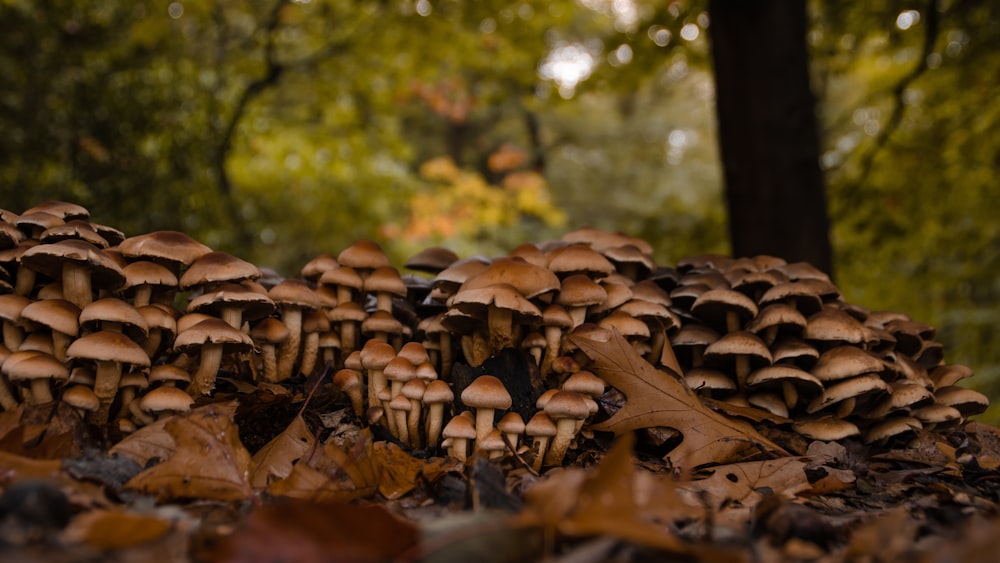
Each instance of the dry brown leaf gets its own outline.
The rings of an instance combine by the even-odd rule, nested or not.
[[[376,485],[358,485],[344,474],[332,476],[319,471],[304,463],[300,462],[293,466],[291,473],[287,478],[274,482],[268,487],[267,492],[273,496],[294,498],[319,502],[344,502],[373,495],[376,491]]]
[[[286,478],[291,474],[294,464],[314,447],[315,439],[301,415],[296,416],[284,431],[260,449],[251,460],[251,485],[256,489],[266,488],[270,482]]]
[[[175,440],[165,428],[166,423],[173,418],[166,418],[145,426],[122,440],[110,449],[109,454],[114,455],[124,455],[134,460],[142,466],[146,466],[153,459],[165,460],[173,454],[176,448]],[[209,409],[213,412],[231,420],[235,418],[238,402],[234,401],[228,401],[219,403],[214,403],[193,409],[190,414],[202,413]]]
[[[182,416],[175,416],[166,421],[165,430],[173,439],[177,449],[164,461],[138,474],[126,483],[126,487],[158,495],[161,500],[173,498],[195,498],[219,500],[242,500],[251,498],[254,494],[249,482],[250,455],[240,441],[236,425],[224,407],[212,404]]]
[[[54,477],[60,472],[61,460],[40,460],[28,458],[4,451],[0,451],[0,476],[5,482],[17,479]]]
[[[390,500],[402,497],[415,489],[420,478],[425,475],[435,473],[440,473],[439,467],[447,461],[439,458],[425,461],[419,460],[411,456],[404,450],[395,444],[387,442],[377,442],[372,445],[371,456],[378,473],[378,492]]]
[[[776,459],[732,464],[711,468],[712,476],[682,485],[681,489],[688,493],[695,493],[707,502],[709,506],[715,507],[736,505],[747,508],[754,506],[765,496],[776,494],[790,499],[800,492],[809,490],[810,484],[805,471],[806,463],[799,458],[793,457]]]
[[[622,436],[577,491],[575,511],[557,526],[562,533],[575,536],[607,535],[648,547],[680,554],[688,553],[688,546],[670,530],[670,521],[652,522],[646,516],[644,511],[651,498],[637,499],[633,488],[636,469],[631,451],[634,439],[631,433]],[[676,506],[683,507],[678,497]]]
[[[627,398],[625,406],[606,421],[592,426],[597,430],[614,432],[618,436],[636,429],[661,426],[674,428],[683,434],[683,441],[665,457],[677,467],[691,468],[711,463],[723,464],[743,460],[762,452],[773,456],[788,455],[783,449],[760,434],[749,424],[741,420],[728,418],[707,408],[681,378],[656,369],[635,352],[627,340],[614,330],[606,343],[579,336],[571,336],[572,340],[593,362],[591,371],[622,392]]]
[[[84,543],[98,550],[111,550],[124,549],[160,539],[173,529],[173,524],[169,521],[158,517],[127,512],[119,509],[110,509],[106,510],[93,510],[85,512],[74,518],[64,533],[65,541]]]

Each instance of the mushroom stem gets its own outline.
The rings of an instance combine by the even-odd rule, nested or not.
[[[494,416],[495,409],[489,408],[481,407],[476,409],[476,419],[475,424],[476,432],[476,436],[474,444],[474,450],[479,450],[481,443],[493,428]]]
[[[24,338],[24,332],[22,328],[10,321],[5,320],[3,323],[3,342],[4,344],[10,352],[16,352],[19,350]]]
[[[53,344],[53,356],[61,362],[65,362],[66,358],[66,351],[73,339],[73,337],[67,334],[54,330],[51,332]]]
[[[151,300],[152,292],[152,285],[148,284],[141,284],[136,286],[133,298],[133,306],[137,308],[143,306],[149,305]]]
[[[340,326],[341,346],[345,356],[357,348],[357,339],[356,335],[357,331],[357,322],[346,320],[341,322]]]
[[[0,376],[0,407],[2,407],[4,411],[11,411],[17,408],[20,402],[14,394],[4,376]]]
[[[33,292],[36,280],[36,272],[29,268],[21,267],[17,269],[17,273],[15,283],[14,294],[25,296],[30,296]]]
[[[320,334],[317,332],[310,332],[305,335],[303,347],[302,360],[300,366],[300,371],[303,375],[308,376],[312,373],[315,367],[317,359],[319,355],[319,340]]]
[[[551,371],[551,367],[552,363],[559,355],[561,343],[562,329],[558,326],[546,326],[544,330],[544,334],[546,342],[546,347],[543,359],[540,368],[540,372],[543,378],[547,376]]]
[[[294,364],[298,357],[301,338],[302,312],[299,307],[287,306],[282,309],[282,321],[289,330],[289,337],[279,346],[278,365],[278,380],[281,381],[291,377]]]
[[[30,385],[31,389],[31,394],[34,405],[44,405],[53,402],[53,399],[48,379],[40,378],[32,380]]]
[[[545,454],[544,463],[547,466],[560,465],[573,438],[576,424],[576,420],[572,418],[567,417],[556,420],[557,431],[548,450]]]
[[[784,381],[782,384],[782,393],[786,406],[790,409],[794,408],[798,401],[798,393],[793,383],[789,381]]]
[[[451,380],[451,371],[453,359],[452,341],[451,334],[446,331],[440,333],[439,340],[440,370],[440,374],[443,379]]]
[[[487,319],[490,338],[489,343],[491,355],[496,353],[503,349],[512,346],[512,340],[513,310],[490,305],[488,308]]]
[[[746,380],[750,370],[750,357],[745,354],[738,354],[735,359],[735,371],[739,389],[746,389]]]
[[[444,403],[432,403],[429,407],[428,411],[427,428],[427,448],[433,448],[437,446],[440,436],[443,423]]]
[[[82,309],[91,303],[93,299],[91,281],[89,273],[85,266],[71,261],[67,261],[63,263],[62,274],[62,279],[64,298]]]
[[[726,312],[726,322],[727,332],[734,332],[740,330],[740,322],[739,313],[734,310],[730,310]]]
[[[142,345],[143,349],[150,358],[156,358],[156,354],[160,347],[162,340],[162,330],[151,326],[148,335]]]
[[[536,451],[536,456],[532,464],[532,468],[537,472],[541,471],[543,460],[547,452],[549,441],[549,436],[535,436],[532,446],[532,449]]]
[[[92,422],[97,425],[103,425],[107,423],[112,403],[117,393],[121,376],[122,367],[120,363],[113,361],[105,361],[97,360],[96,365],[94,392],[99,400],[100,405],[97,411],[92,412]]]
[[[406,411],[397,408],[393,413],[395,420],[395,424],[397,436],[400,442],[412,448],[412,438],[409,432],[409,427],[407,423],[408,415]]]
[[[220,343],[214,343],[208,342],[201,347],[199,368],[193,376],[192,380],[188,388],[188,392],[192,397],[196,398],[200,395],[207,395],[214,389],[216,377],[220,367],[223,355],[223,345]]]
[[[264,344],[261,348],[263,371],[263,381],[274,383],[278,381],[277,356],[277,352],[275,346],[272,344]]]
[[[242,324],[242,309],[239,307],[224,307],[221,311],[221,319],[234,328],[240,331]]]
[[[413,449],[420,449],[422,441],[420,435],[420,425],[421,405],[420,401],[410,399],[411,408],[407,416],[406,424],[408,429],[410,443]]]

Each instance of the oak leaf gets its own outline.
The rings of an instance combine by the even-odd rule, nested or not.
[[[251,485],[256,489],[266,488],[270,482],[286,478],[291,474],[294,464],[314,447],[315,439],[300,413],[292,421],[285,430],[261,448],[251,459]]]
[[[657,369],[636,353],[628,342],[617,330],[612,330],[605,342],[577,335],[569,337],[592,361],[591,371],[622,392],[627,398],[625,405],[609,419],[592,427],[597,430],[614,432],[618,436],[637,429],[662,426],[674,428],[684,436],[681,443],[665,457],[676,466],[690,468],[712,463],[724,464],[747,459],[763,452],[772,456],[788,455],[782,448],[759,433],[749,424],[741,420],[728,418],[707,408],[678,374],[671,374]]]
[[[237,428],[226,408],[217,404],[211,404],[186,414],[172,417],[165,422],[164,429],[174,441],[176,447],[166,460],[138,474],[126,483],[126,487],[158,495],[161,500],[176,498],[196,498],[231,501],[249,499],[254,495],[249,481],[250,455],[240,441]]]

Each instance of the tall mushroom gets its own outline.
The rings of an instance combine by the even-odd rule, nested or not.
[[[82,309],[93,300],[94,284],[103,289],[116,290],[124,284],[125,276],[122,268],[98,247],[80,240],[67,240],[56,243],[38,245],[25,251],[21,258],[21,265],[61,281],[65,298]]]
[[[253,342],[247,334],[232,327],[220,319],[208,318],[177,334],[174,345],[175,349],[185,352],[198,352],[200,356],[199,366],[188,388],[188,393],[193,397],[210,394],[214,387],[225,350],[242,351],[252,348]]]
[[[319,308],[319,299],[313,290],[301,280],[287,279],[276,285],[268,292],[271,299],[279,309],[282,321],[289,330],[289,335],[286,341],[279,346],[278,365],[278,381],[291,377],[296,361],[299,357],[302,334],[302,318],[303,310],[313,310]]]

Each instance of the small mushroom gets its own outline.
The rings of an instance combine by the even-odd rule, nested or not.
[[[491,375],[480,375],[461,392],[461,401],[467,406],[475,409],[476,413],[475,423],[476,433],[476,441],[473,448],[478,449],[480,442],[494,427],[494,414],[497,409],[503,410],[510,408],[512,401],[510,394],[499,379]]]

